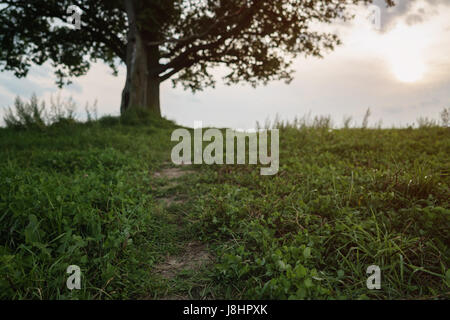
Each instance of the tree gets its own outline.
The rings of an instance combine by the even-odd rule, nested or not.
[[[195,92],[216,83],[210,70],[219,65],[226,65],[230,71],[223,79],[228,84],[244,81],[255,85],[274,80],[291,81],[293,72],[290,66],[294,58],[301,53],[307,56],[321,56],[324,50],[331,50],[341,42],[336,34],[314,31],[312,23],[329,23],[337,19],[347,20],[350,16],[348,10],[349,6],[361,3],[368,4],[373,0],[151,0],[10,0],[0,2],[0,67],[4,70],[11,70],[19,77],[26,76],[32,63],[40,65],[49,60],[54,67],[59,87],[70,82],[70,77],[84,75],[88,70],[92,61],[101,60],[110,65],[116,75],[119,63],[125,63],[127,68],[126,81],[122,96],[121,109],[122,114],[131,108],[144,108],[160,115],[159,87],[162,82],[171,78],[174,85],[179,84]],[[67,27],[68,9],[73,4],[82,10],[80,30]],[[393,0],[386,0],[387,5],[394,5]]]

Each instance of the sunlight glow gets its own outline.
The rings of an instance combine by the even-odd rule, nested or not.
[[[356,15],[359,19],[355,19],[353,24],[354,28],[341,31],[344,36],[344,41],[347,45],[345,55],[358,57],[364,55],[371,55],[374,59],[384,61],[390,78],[397,83],[412,84],[429,81],[431,76],[434,71],[431,63],[432,57],[438,53],[431,50],[435,44],[443,42],[438,35],[446,23],[437,18],[431,19],[425,23],[419,23],[413,25],[400,21],[388,29],[381,32],[365,21],[366,14],[361,8]],[[418,2],[417,11],[424,3]]]
[[[397,27],[386,35],[384,47],[386,48],[385,54],[391,70],[393,74],[399,81],[407,83],[414,83],[419,81],[423,78],[426,71],[426,66],[423,51],[427,44],[426,38],[419,28],[409,27],[402,25],[398,25]]]
[[[392,71],[395,76],[399,81],[407,83],[413,83],[418,81],[422,79],[425,71],[425,66],[423,62],[418,59],[412,59],[409,57],[404,58],[400,57],[398,59],[394,59],[391,61],[392,65]]]

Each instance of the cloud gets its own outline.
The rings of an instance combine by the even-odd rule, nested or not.
[[[408,25],[412,25],[422,23],[438,13],[438,6],[450,6],[450,1],[446,0],[395,0],[396,4],[394,7],[387,8],[385,0],[374,0],[373,4],[378,6],[381,10],[381,15],[382,31],[385,32],[391,30],[397,22],[403,21]]]
[[[0,85],[3,89],[3,91],[9,92],[9,95],[15,96],[19,95],[29,97],[35,92],[38,96],[42,94],[47,91],[56,91],[55,86],[48,86],[48,85],[32,79],[33,75],[31,73],[28,77],[19,79],[15,77],[13,73],[9,72],[0,73]]]

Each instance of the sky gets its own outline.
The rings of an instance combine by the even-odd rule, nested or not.
[[[397,6],[389,9],[382,5],[383,0],[374,0],[375,7],[354,9],[355,19],[350,22],[316,27],[337,33],[344,43],[335,50],[325,54],[323,59],[298,57],[294,63],[294,79],[289,85],[282,82],[273,82],[266,86],[254,88],[248,85],[224,86],[218,81],[218,86],[193,94],[180,88],[172,88],[170,80],[161,85],[161,108],[163,116],[185,126],[193,127],[195,121],[201,121],[204,126],[227,127],[238,129],[250,129],[255,127],[256,121],[263,123],[268,119],[272,120],[277,116],[284,121],[307,115],[330,115],[336,126],[341,126],[344,116],[352,116],[355,122],[360,124],[367,109],[371,108],[370,124],[381,123],[385,127],[410,125],[420,117],[439,118],[439,112],[450,105],[450,0],[397,0]],[[27,78],[18,79],[10,72],[0,72],[0,114],[4,113],[5,108],[12,105],[16,96],[29,97],[34,93],[40,98],[49,101],[51,96],[73,97],[78,106],[78,115],[81,120],[85,117],[84,110],[86,103],[92,104],[97,101],[98,115],[119,115],[121,93],[125,79],[125,67],[120,67],[118,76],[114,77],[109,67],[102,63],[95,63],[86,76],[74,79],[73,84],[61,90],[57,89],[52,68],[48,65],[33,67]],[[214,72],[219,78],[223,70],[218,69]]]

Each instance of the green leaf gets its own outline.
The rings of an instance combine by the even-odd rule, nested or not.
[[[29,223],[25,229],[24,232],[25,236],[25,240],[27,244],[32,244],[33,242],[37,242],[39,241],[39,237],[38,222],[37,218],[35,215],[31,214],[29,217]]]
[[[311,254],[311,249],[310,247],[306,247],[303,252],[303,255],[305,259],[306,259],[310,258]]]
[[[304,280],[305,287],[307,288],[311,288],[313,285],[312,279],[310,278],[308,278]]]

